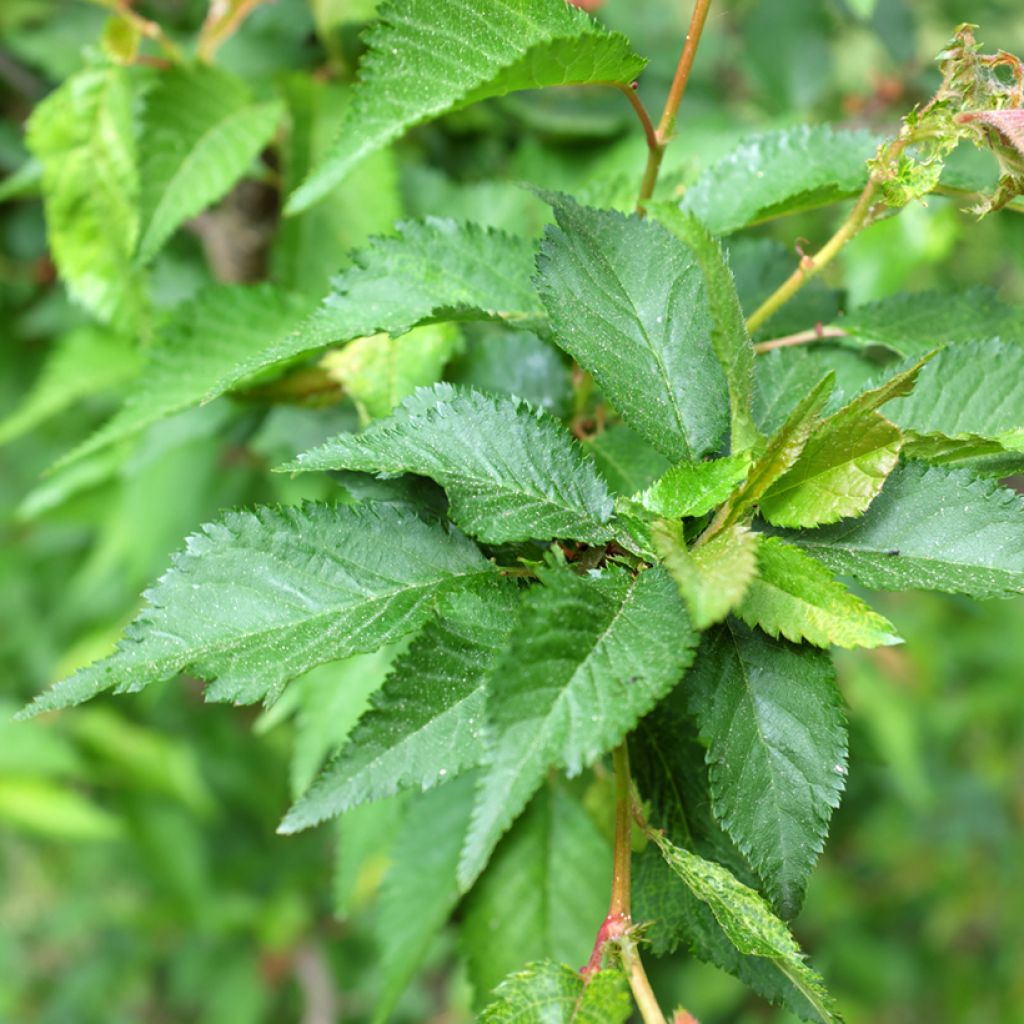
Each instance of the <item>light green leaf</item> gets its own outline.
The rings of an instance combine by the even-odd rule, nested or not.
[[[117,840],[123,837],[126,831],[124,820],[69,786],[43,777],[0,777],[0,820],[8,831],[12,829],[32,835],[67,842],[88,842]]]
[[[703,275],[691,251],[656,222],[614,212],[581,207],[567,197],[548,193],[559,226],[548,228],[538,261],[540,293],[550,314],[555,341],[593,375],[602,391],[635,431],[673,461],[696,459],[720,446],[728,425],[728,397],[725,377],[712,346]]]
[[[651,835],[667,862],[694,894],[711,909],[720,925],[740,952],[765,957],[775,962],[815,1009],[825,1024],[840,1024],[842,1019],[825,988],[823,979],[807,963],[798,945],[786,925],[776,917],[760,895],[740,882],[724,867],[678,847],[657,833]]]
[[[1024,592],[1024,498],[1013,491],[978,477],[966,469],[948,469],[911,462],[897,467],[883,489],[864,517],[786,537],[840,575],[850,575],[866,586],[881,590],[928,589],[986,597],[1005,597]]]
[[[138,251],[139,262],[148,263],[180,225],[222,197],[246,171],[271,138],[284,112],[279,102],[252,104],[249,90],[240,78],[207,66],[170,68],[159,75],[155,87],[146,94],[139,147],[141,158],[141,234]]]
[[[397,1001],[437,939],[460,897],[455,878],[459,856],[474,804],[476,775],[469,773],[425,794],[411,805],[398,831],[393,848],[393,861],[381,885],[375,931],[380,957],[381,984],[375,1003],[373,1022],[383,1024],[390,1019]]]
[[[452,594],[445,602],[441,618],[431,622],[397,661],[382,690],[372,696],[370,710],[362,717],[344,748],[307,793],[292,807],[278,831],[285,833],[299,831],[357,805],[382,798],[402,788],[416,787],[425,790],[482,761],[485,751],[483,733],[487,677],[516,620],[515,587],[509,584],[479,593]]]
[[[633,576],[618,568],[610,566],[581,577],[566,567],[543,571],[542,586],[531,588],[524,597],[522,616],[506,653],[494,671],[488,698],[488,714],[493,744],[460,868],[460,884],[467,889],[480,873],[496,843],[528,801],[551,767],[564,767],[573,775],[621,740],[628,730],[673,686],[692,657],[696,637],[670,577],[658,567]]]
[[[745,480],[751,464],[751,455],[747,450],[720,459],[693,463],[681,463],[672,467],[646,490],[634,496],[633,500],[656,515],[671,519],[702,516],[725,501],[737,486]]]
[[[695,628],[702,630],[725,618],[742,600],[757,570],[757,550],[761,537],[743,526],[735,525],[714,535],[705,543],[687,550],[680,523],[662,520],[652,525],[651,532],[655,548],[675,582],[686,604]]]
[[[581,976],[570,967],[549,962],[531,964],[506,979],[495,992],[496,1000],[484,1009],[480,1024],[624,1024],[631,1018],[632,1006],[621,972],[613,970],[603,970],[591,976],[586,987]]]
[[[36,107],[27,124],[26,144],[43,168],[42,186],[50,250],[71,296],[102,321],[131,326],[146,306],[143,281],[132,260],[139,231],[139,184],[135,143],[133,74],[130,69],[119,67],[87,68],[68,79]]]
[[[579,803],[558,780],[544,786],[498,847],[490,865],[474,887],[465,904],[461,938],[470,978],[480,1002],[507,973],[531,961],[546,958],[579,965],[585,962],[607,909],[607,896],[611,883],[611,847]]]
[[[317,201],[344,178],[355,163],[416,125],[471,104],[518,90],[585,83],[628,84],[642,71],[646,61],[632,53],[624,36],[606,31],[583,12],[558,0],[448,0],[441,6],[429,0],[393,0],[381,13],[381,20],[366,36],[368,50],[361,63],[361,74],[346,121],[331,152],[287,202],[286,213],[296,213]]]
[[[303,470],[345,469],[392,474],[413,473],[434,479],[446,489],[450,503],[449,515],[461,528],[489,543],[531,539],[572,538],[599,544],[611,538],[612,499],[598,473],[560,423],[518,399],[458,391],[446,383],[418,391],[390,419],[379,421],[359,435],[343,434],[306,453],[284,469]]]
[[[772,637],[782,636],[794,642],[805,640],[820,647],[873,647],[901,642],[893,625],[833,579],[826,567],[796,548],[770,536],[763,539],[758,552],[758,575],[751,583],[736,614],[751,626],[757,626]]]
[[[838,805],[847,770],[845,722],[831,660],[826,652],[775,640],[731,620],[707,636],[686,681],[690,710],[697,720],[702,741],[706,743],[714,815],[757,871],[784,914],[791,917],[799,907],[807,877],[824,843],[833,809]]]
[[[880,491],[888,475],[896,465],[902,445],[902,432],[876,411],[882,404],[910,392],[924,363],[930,355],[904,371],[894,375],[874,389],[864,392],[816,427],[792,468],[766,491],[760,501],[761,514],[775,526],[806,527],[835,522],[842,518],[862,513]]]
[[[744,141],[732,152],[705,170],[683,196],[682,209],[695,215],[713,234],[727,234],[749,225],[781,216],[829,204],[858,194],[868,181],[866,162],[874,153],[879,140],[865,131],[836,131],[826,125],[789,128],[754,136]]]
[[[395,339],[384,333],[357,339],[344,347],[326,354],[321,362],[331,378],[341,384],[347,394],[356,404],[363,422],[387,416],[400,402],[419,388],[439,381],[444,367],[461,346],[461,337],[453,324],[430,324],[413,330]]]
[[[720,243],[712,237],[697,218],[666,202],[652,206],[652,212],[663,225],[690,248],[700,267],[705,283],[712,325],[711,334],[712,345],[725,373],[729,391],[731,436],[730,443],[734,452],[758,446],[763,440],[752,415],[754,376],[754,352],[736,289],[736,283]]]
[[[128,629],[116,653],[83,669],[39,696],[25,715],[77,704],[105,691],[134,692],[187,671],[203,679],[216,680],[207,690],[208,699],[248,703],[276,697],[286,682],[315,665],[382,646],[417,628],[428,618],[439,595],[485,578],[494,569],[468,539],[393,506],[363,504],[349,507],[316,506],[231,512],[189,538],[185,551],[176,556],[170,569],[146,595],[148,605]]]

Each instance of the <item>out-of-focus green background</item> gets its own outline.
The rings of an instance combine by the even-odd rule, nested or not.
[[[207,705],[186,682],[92,705],[29,724],[13,724],[9,714],[55,677],[105,651],[183,536],[224,506],[261,500],[295,500],[311,488],[265,472],[341,411],[251,407],[226,400],[155,426],[140,441],[68,474],[42,475],[56,457],[87,435],[116,405],[120,379],[107,390],[45,416],[0,448],[0,1022],[15,1024],[240,1024],[368,1020],[375,984],[372,897],[387,866],[379,840],[395,817],[391,800],[348,816],[340,826],[285,839],[273,832],[293,793],[306,782],[364,699],[334,676],[265,713]],[[1024,601],[978,604],[928,594],[878,600],[908,644],[838,659],[852,726],[849,788],[796,929],[854,1024],[1017,1024],[1024,1017]],[[747,132],[805,120],[832,120],[887,130],[935,85],[933,57],[959,21],[974,21],[987,48],[1024,52],[1024,9],[1018,0],[715,0],[667,171],[683,180]],[[542,216],[531,198],[504,183],[521,179],[573,189],[612,172],[639,173],[643,146],[620,95],[591,93],[509,97],[418,130],[398,147],[395,177],[368,198],[381,218],[441,212],[517,224]],[[936,198],[868,231],[844,251],[822,302],[858,303],[906,289],[994,286],[1009,300],[1024,303],[1024,216],[1005,212],[978,224],[951,199]],[[47,257],[41,206],[30,187],[0,208],[0,420],[20,404],[56,341],[96,329],[66,299]],[[3,0],[0,4],[0,180],[23,166],[22,122],[37,101],[86,60],[97,60],[105,10],[75,0]],[[357,31],[375,4],[363,0],[278,0],[260,8],[224,49],[222,63],[260,86],[328,65],[342,78],[358,54]],[[640,87],[650,108],[661,106],[690,7],[678,0],[607,0],[597,12],[653,60]],[[679,958],[652,965],[655,986],[716,1024],[784,1020],[716,970]],[[425,976],[405,998],[395,1020],[453,1022],[467,1019],[469,998],[456,942],[441,936]],[[168,306],[195,291],[212,273],[195,235],[185,232],[160,259],[153,276],[156,302]],[[184,37],[196,29],[206,9],[200,0],[155,0],[138,7]],[[761,229],[787,246],[825,238],[837,212],[825,210]],[[316,269],[326,277],[344,257],[327,247]],[[81,375],[104,372],[84,357]]]

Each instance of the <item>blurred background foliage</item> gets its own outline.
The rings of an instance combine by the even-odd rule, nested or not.
[[[136,349],[69,302],[47,253],[37,171],[22,142],[24,120],[38,101],[76,69],[121,54],[117,18],[101,5],[75,0],[2,0],[0,15],[0,725],[0,1020],[20,1024],[233,1023],[369,1021],[379,983],[377,891],[385,880],[401,803],[392,799],[347,814],[337,826],[286,839],[273,832],[287,805],[349,729],[388,666],[384,655],[319,668],[265,713],[204,705],[188,681],[20,725],[9,714],[53,679],[106,650],[183,537],[226,505],[319,496],[329,480],[272,477],[265,468],[368,413],[358,402],[322,408],[271,402],[267,393],[224,399],[155,425],[139,439],[52,475],[46,468],[109,416],[137,371]],[[908,644],[839,659],[852,728],[849,789],[796,929],[854,1024],[1011,1024],[1024,1018],[1024,701],[1024,606],[911,595],[881,602]],[[256,96],[283,95],[289,125],[227,198],[179,232],[153,265],[148,287],[158,315],[214,280],[269,279],[317,296],[353,247],[402,216],[439,214],[475,219],[533,236],[544,226],[545,208],[516,181],[574,190],[595,201],[637,180],[644,148],[627,106],[613,90],[523,94],[471,108],[416,131],[303,218],[278,222],[279,197],[330,139],[344,107],[373,0],[278,0],[258,6],[217,55],[217,65],[246,80]],[[804,121],[834,121],[886,131],[938,81],[932,59],[959,21],[975,21],[986,47],[1024,51],[1020,0],[721,0],[715,3],[662,187],[680,187],[748,132]],[[978,223],[954,199],[936,197],[866,232],[845,250],[834,273],[789,314],[795,331],[851,305],[907,289],[995,286],[1006,299],[1024,303],[1024,216],[1007,212]],[[500,350],[480,332],[445,342],[451,378],[520,392],[564,415],[573,407],[571,375],[555,353],[531,335],[510,335]],[[468,1021],[473,1001],[470,980],[503,974],[510,952],[483,942],[468,950],[442,934],[394,1021]],[[690,9],[678,0],[606,0],[596,12],[652,59],[640,86],[649,108],[661,108]],[[717,970],[677,957],[651,965],[656,988],[700,1010],[705,1024],[782,1021]],[[757,228],[733,253],[739,271],[745,247],[773,248],[788,268],[796,238],[823,240],[840,215],[834,208]],[[188,47],[207,12],[204,0],[148,0],[137,8]],[[582,963],[597,922],[580,922]]]

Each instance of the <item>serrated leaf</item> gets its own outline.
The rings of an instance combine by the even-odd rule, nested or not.
[[[413,330],[395,339],[384,333],[357,339],[344,347],[326,354],[321,362],[331,378],[339,382],[358,408],[363,422],[387,416],[400,402],[422,386],[427,386],[439,380],[444,367],[461,346],[461,338],[456,328],[449,324],[430,324]]]
[[[547,958],[578,964],[585,962],[607,909],[607,895],[611,882],[611,847],[575,797],[568,793],[563,783],[556,781],[543,787],[496,850],[493,860],[466,900],[461,939],[470,978],[480,1003],[505,975],[532,960]]]
[[[375,1003],[373,1021],[382,1024],[390,1019],[396,1003],[428,953],[455,907],[460,895],[455,879],[459,855],[469,822],[474,801],[476,776],[469,773],[422,796],[410,806],[398,831],[393,847],[393,861],[381,885],[374,932],[380,953],[381,984]]]
[[[993,481],[980,478],[968,470],[933,467],[914,462],[898,466],[864,517],[785,536],[838,574],[851,576],[866,586],[882,590],[927,589],[969,594],[975,597],[1005,597],[1024,592],[1024,498]]]
[[[551,767],[564,767],[573,775],[621,740],[636,721],[670,689],[691,659],[696,638],[670,576],[658,567],[633,576],[618,568],[611,566],[583,577],[564,567],[543,572],[541,587],[532,587],[524,598],[522,616],[506,653],[494,671],[488,698],[488,718],[493,744],[460,868],[460,884],[467,889],[479,874],[499,838],[523,808]]]
[[[742,600],[757,570],[757,550],[761,537],[743,526],[735,525],[716,534],[707,542],[687,550],[680,523],[662,520],[652,524],[651,533],[655,548],[684,598],[695,628],[702,630],[725,618]]]
[[[883,345],[906,357],[919,356],[944,344],[977,341],[998,337],[1007,342],[1024,343],[1024,310],[1001,301],[992,289],[976,288],[960,292],[956,291],[905,293],[857,307],[837,322],[855,342]]]
[[[186,671],[214,682],[207,688],[207,699],[249,703],[275,697],[289,680],[316,665],[390,643],[425,622],[440,594],[480,581],[494,569],[464,536],[420,520],[413,512],[390,506],[366,504],[352,507],[326,505],[230,512],[191,537],[168,571],[145,596],[149,604],[126,631],[116,653],[77,672],[37,698],[25,715],[78,704],[104,691],[133,692]]]
[[[742,451],[721,459],[692,463],[680,463],[668,470],[646,490],[635,495],[633,500],[656,515],[672,519],[701,516],[725,501],[737,486],[744,481],[752,461],[749,451]]]
[[[130,69],[119,67],[88,68],[69,78],[37,106],[27,124],[26,144],[42,165],[42,185],[50,251],[71,296],[102,321],[131,326],[146,305],[143,282],[132,261],[139,230],[138,192],[139,188],[133,109],[135,79]]]
[[[390,419],[379,421],[359,435],[341,435],[305,454],[283,469],[302,470],[346,469],[390,474],[411,473],[432,478],[446,489],[450,503],[449,516],[464,529],[487,543],[534,539],[571,538],[599,544],[612,537],[608,524],[615,506],[602,480],[563,426],[551,417],[513,397],[496,397],[441,384],[432,389],[420,389]]]
[[[734,452],[755,447],[764,441],[752,415],[754,376],[754,352],[737,293],[735,280],[719,241],[712,237],[697,218],[668,203],[652,205],[652,211],[659,221],[689,247],[695,256],[704,278],[711,320],[711,341],[726,377],[730,406],[730,444]]]
[[[706,743],[714,814],[766,884],[772,898],[788,918],[799,908],[806,880],[824,842],[833,809],[838,805],[846,773],[846,726],[829,654],[771,639],[731,620],[706,636],[697,659],[686,680],[690,711],[698,721],[702,741]]]
[[[547,230],[538,260],[540,293],[549,312],[556,342],[593,375],[602,391],[635,431],[673,461],[697,459],[719,447],[728,425],[728,400],[725,376],[712,347],[703,275],[691,251],[656,222],[614,212],[581,207],[564,195],[545,194],[554,209],[558,225]]]
[[[428,0],[393,0],[380,11],[380,21],[366,36],[367,47],[349,114],[332,151],[288,201],[286,212],[295,214],[318,200],[343,179],[356,162],[395,139],[413,126],[482,100],[524,89],[588,83],[629,84],[647,63],[631,51],[626,37],[606,31],[584,13],[558,0],[447,0],[443,6]]]
[[[888,475],[897,464],[902,443],[902,431],[875,410],[885,403],[910,392],[928,356],[904,371],[893,375],[877,387],[864,392],[816,427],[794,465],[764,493],[760,501],[760,511],[767,521],[777,526],[806,527],[835,522],[842,518],[861,514],[880,491]]]
[[[715,234],[727,234],[754,223],[832,203],[858,194],[868,181],[866,162],[874,153],[879,140],[865,131],[836,131],[826,124],[783,129],[751,137],[740,144],[734,151],[707,168],[686,192],[681,205],[682,209],[694,214]]]
[[[248,168],[273,135],[284,109],[278,101],[254,104],[244,81],[221,70],[201,66],[168,68],[157,79],[155,87],[146,94],[139,146],[141,157],[141,228],[137,259],[144,264],[150,261],[180,225],[222,197]]]
[[[590,453],[601,474],[615,493],[624,496],[634,494],[651,484],[670,468],[670,463],[665,457],[626,425],[619,423],[583,441],[584,449]]]
[[[440,619],[430,622],[409,648],[396,662],[383,687],[371,699],[370,709],[360,720],[345,747],[306,794],[291,809],[278,830],[286,834],[306,828],[364,802],[380,799],[402,788],[416,787],[425,790],[479,763],[485,754],[483,732],[487,677],[516,620],[515,586],[509,584],[482,592],[455,594],[446,600]]]
[[[480,1019],[482,1024],[623,1024],[631,1018],[632,1006],[622,974],[614,970],[604,970],[591,975],[586,986],[580,975],[570,967],[549,962],[533,963],[505,979],[495,992],[496,1000],[485,1008]]]
[[[334,279],[331,293],[314,312],[312,299],[277,290],[268,285],[213,287],[177,309],[150,350],[149,363],[123,409],[94,436],[62,459],[58,465],[77,459],[172,413],[211,400],[254,377],[331,345],[384,331],[399,336],[418,324],[452,320],[486,319],[541,320],[544,312],[530,282],[533,263],[531,243],[508,235],[442,220],[399,225],[397,237],[376,240],[354,257],[354,264]]]
[[[782,636],[794,642],[807,641],[819,647],[872,647],[901,643],[893,625],[833,579],[827,568],[796,548],[772,537],[763,539],[758,552],[758,575],[751,583],[736,613],[749,626],[758,627],[772,637]]]
[[[811,1004],[826,1024],[841,1024],[842,1019],[819,974],[808,965],[801,950],[786,925],[776,917],[760,895],[740,882],[725,868],[676,846],[655,832],[653,837],[667,862],[693,893],[712,910],[718,922],[736,947],[742,953],[765,957],[774,961]]]

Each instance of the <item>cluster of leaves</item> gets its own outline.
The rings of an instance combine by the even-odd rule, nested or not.
[[[1023,501],[999,480],[1024,468],[1024,316],[990,297],[898,297],[841,317],[842,346],[757,356],[743,320],[739,247],[728,254],[719,239],[764,220],[858,194],[868,182],[871,135],[802,127],[751,139],[704,172],[678,201],[651,202],[641,217],[614,181],[584,198],[540,191],[554,218],[540,242],[471,222],[424,217],[366,243],[328,284],[315,264],[321,224],[354,176],[388,173],[387,145],[412,127],[490,97],[552,85],[611,84],[627,89],[645,64],[624,39],[560,0],[394,1],[368,35],[361,80],[346,101],[333,143],[313,142],[309,110],[325,99],[306,83],[286,97],[292,135],[284,175],[291,190],[271,284],[214,283],[168,311],[157,301],[153,267],[179,228],[233,188],[278,131],[287,106],[204,64],[165,68],[106,62],[79,72],[35,109],[26,138],[35,162],[11,187],[42,189],[54,261],[70,295],[108,330],[74,332],[52,358],[37,389],[0,431],[12,438],[92,389],[134,380],[123,407],[61,460],[55,479],[68,490],[144,428],[230,392],[261,397],[308,386],[351,397],[359,418],[276,467],[286,473],[331,473],[318,501],[227,512],[190,537],[111,656],[87,666],[36,699],[31,714],[188,675],[207,681],[207,700],[275,704],[304,686],[332,713],[317,667],[346,658],[370,704],[326,769],[312,782],[327,736],[281,829],[291,833],[330,817],[386,808],[394,794],[410,793],[381,899],[385,978],[375,1012],[383,1021],[459,902],[469,945],[487,946],[496,907],[550,900],[547,952],[564,948],[557,930],[602,902],[610,851],[570,779],[627,743],[651,830],[636,863],[634,914],[656,953],[684,945],[809,1020],[838,1020],[837,1010],[783,921],[796,915],[847,775],[846,723],[828,649],[896,644],[898,630],[837,577],[877,590],[930,589],[982,598],[1024,593]],[[547,961],[503,981],[483,1020],[624,1020],[631,1011],[616,964],[589,977]],[[481,363],[461,380],[440,381],[462,342],[453,324],[491,324],[487,346],[509,346],[509,363],[537,358],[541,379],[511,386]],[[577,367],[576,409],[558,409],[542,379],[565,371],[560,352]],[[534,937],[502,935],[503,943],[530,950]],[[483,997],[501,979],[476,971]]]

